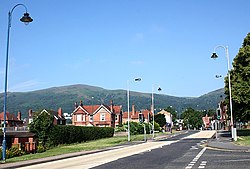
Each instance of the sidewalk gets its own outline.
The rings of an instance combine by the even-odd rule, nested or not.
[[[232,141],[231,134],[229,131],[218,131],[217,136],[217,138],[213,138],[208,141],[207,146],[208,147],[221,150],[230,151],[239,151],[250,152],[250,146],[243,146],[237,145]]]

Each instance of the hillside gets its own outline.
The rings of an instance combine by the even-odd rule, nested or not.
[[[22,112],[23,117],[27,117],[29,109],[36,110],[45,109],[43,108],[56,110],[62,106],[63,112],[67,112],[71,113],[74,107],[74,103],[82,100],[85,105],[98,104],[109,104],[112,99],[115,105],[123,105],[123,110],[127,111],[127,90],[108,90],[98,87],[83,85],[78,85],[73,85],[60,87],[56,87],[40,90],[28,92],[14,92],[8,93],[7,107],[7,111],[17,114],[18,110]],[[155,108],[165,108],[171,105],[179,112],[181,112],[186,108],[190,107],[201,110],[208,109],[215,109],[218,103],[221,99],[220,95],[224,95],[224,89],[220,89],[198,97],[194,97],[190,98],[186,97],[176,97],[172,96],[155,94],[154,96],[155,100]],[[151,93],[142,93],[130,91],[130,104],[135,104],[137,109],[149,109],[151,104]],[[3,110],[3,92],[0,95],[0,110]]]

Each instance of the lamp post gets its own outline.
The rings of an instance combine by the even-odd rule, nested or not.
[[[236,129],[234,130],[233,114],[232,103],[231,85],[230,72],[230,62],[228,50],[228,46],[219,45],[215,47],[214,50],[213,54],[212,54],[211,58],[215,59],[219,57],[218,56],[215,51],[216,51],[217,48],[223,48],[225,51],[226,56],[227,60],[228,74],[228,80],[229,94],[230,110],[231,121],[230,123],[231,127],[231,131],[232,139],[235,141],[237,141],[237,136]]]
[[[128,134],[128,142],[130,142],[130,117],[129,102],[129,83],[133,81],[130,80],[127,80],[127,105],[128,117],[127,122],[128,120],[128,132],[127,130]],[[135,81],[141,81],[141,78],[137,78],[135,79],[133,80]]]
[[[17,4],[9,11],[8,16],[8,24],[7,39],[7,43],[6,58],[5,75],[5,82],[4,87],[5,85],[4,92],[4,121],[3,134],[2,151],[2,160],[5,161],[6,157],[6,112],[7,94],[7,84],[8,66],[9,48],[10,30],[11,26],[12,14],[15,8],[19,6],[23,6],[25,8],[25,12],[23,17],[20,20],[20,21],[25,23],[25,25],[26,25],[34,20],[29,16],[29,13],[27,13],[27,9],[25,5],[21,4]]]
[[[153,117],[152,117],[152,120],[153,120],[152,130],[153,130],[152,137],[154,138],[154,87],[156,86],[154,84],[152,85],[152,109],[151,109],[152,115]],[[158,91],[160,91],[163,90],[160,87],[158,87]],[[159,86],[159,85],[158,85]]]

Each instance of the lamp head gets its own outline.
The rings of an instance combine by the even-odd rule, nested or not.
[[[136,78],[135,81],[141,81],[141,78]]]
[[[211,58],[215,59],[218,58],[218,55],[214,52],[211,57]]]
[[[158,91],[160,92],[162,90],[159,86]]]
[[[25,25],[27,25],[34,20],[28,15],[30,14],[26,12],[25,14],[24,12],[24,16],[20,19],[20,21],[25,23]]]

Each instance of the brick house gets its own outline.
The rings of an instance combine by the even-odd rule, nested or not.
[[[135,122],[146,122],[146,123],[150,122],[150,118],[152,117],[152,112],[146,109],[140,111],[136,111],[135,106],[136,105],[132,105],[132,110],[129,115],[130,115],[130,121]],[[128,112],[124,112],[122,118],[122,122],[125,123],[128,121]]]
[[[26,127],[24,122],[21,118],[21,112],[18,112],[17,118],[14,114],[7,112],[6,113],[6,138],[7,148],[11,148],[14,144],[15,145],[20,149],[24,149],[27,153],[35,152],[36,148],[36,138],[34,133],[29,132],[27,125]],[[4,119],[4,115],[3,111],[0,115],[1,127],[3,127]],[[1,131],[0,134],[0,144],[2,144],[3,136]]]
[[[44,113],[44,112],[48,114],[49,115],[53,116],[54,118],[53,124],[56,125],[66,125],[66,120],[63,114],[62,109],[63,108],[59,108],[58,111],[50,110],[43,109],[40,113]],[[33,111],[31,110],[29,110],[28,123],[29,125],[32,121],[33,123]]]
[[[6,113],[6,127],[15,127],[20,126],[21,128],[24,124],[22,119],[21,121],[21,112],[18,112],[17,118],[14,114],[7,112]],[[4,112],[1,112],[0,114],[0,118],[1,126],[3,126],[4,120]]]
[[[75,104],[75,108],[72,114],[72,124],[76,126],[88,126],[107,127],[115,127],[121,124],[122,122],[122,106],[116,106],[115,104],[114,106],[112,100],[110,106],[102,104],[100,105],[83,105],[82,100],[78,106],[76,102]]]

